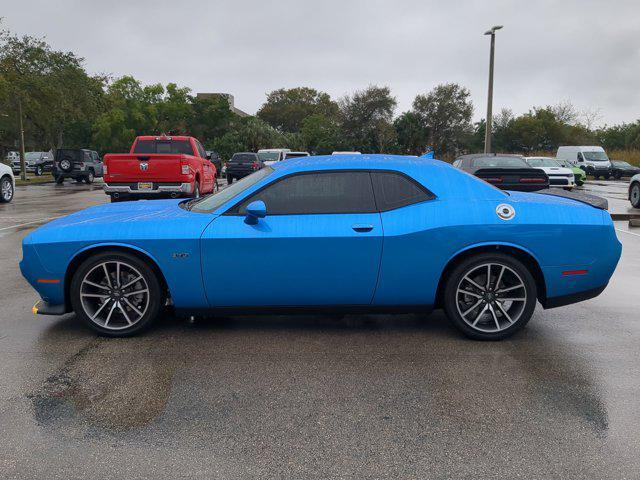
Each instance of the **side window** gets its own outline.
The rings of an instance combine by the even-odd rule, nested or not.
[[[97,153],[98,152],[93,151],[92,153],[92,157],[95,162],[98,162],[99,161],[99,157]]]
[[[577,161],[579,162],[583,162],[584,160],[583,156],[581,152],[578,152],[577,155]]]
[[[433,199],[435,196],[423,187],[407,177],[398,173],[388,172],[372,172],[371,174],[373,181],[376,203],[380,211],[386,211],[417,203]]]
[[[198,153],[198,154],[201,158],[206,159],[206,153],[200,142],[196,140],[195,142]]]
[[[233,209],[232,213],[245,214],[247,204],[261,199],[266,205],[268,215],[325,214],[360,213],[368,213],[377,212],[376,208],[370,176],[368,172],[318,172],[300,174],[285,178],[270,185],[249,198]]]
[[[90,162],[91,160],[91,155],[89,151],[83,151],[83,161],[86,162]]]

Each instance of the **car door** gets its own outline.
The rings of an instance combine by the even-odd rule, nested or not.
[[[242,201],[229,211],[215,219],[203,233],[201,247],[203,278],[208,300],[212,307],[237,306],[295,306],[370,305],[375,290],[382,248],[382,229],[380,215],[376,209],[370,174],[364,171],[344,171],[340,172],[307,172],[285,177],[275,181]],[[266,205],[267,215],[254,225],[245,224],[245,210],[248,204],[261,199]]]

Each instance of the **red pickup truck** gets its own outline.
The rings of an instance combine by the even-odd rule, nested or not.
[[[111,202],[140,198],[149,198],[165,196],[176,198],[180,196],[198,197],[202,194],[214,192],[217,185],[217,172],[199,141],[193,137],[181,136],[138,136],[134,142],[129,154],[108,154],[104,156],[104,192],[111,196]]]

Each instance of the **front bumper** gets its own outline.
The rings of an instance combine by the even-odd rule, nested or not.
[[[104,191],[108,194],[117,193],[123,195],[155,195],[168,193],[181,194],[188,194],[192,193],[192,185],[188,183],[165,185],[153,182],[153,188],[151,189],[137,190],[137,184],[118,185],[105,183],[103,186]]]
[[[575,176],[572,175],[571,177],[565,176],[549,176],[549,180],[550,186],[559,187],[568,187],[570,188],[575,186]]]

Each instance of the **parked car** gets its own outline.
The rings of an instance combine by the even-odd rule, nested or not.
[[[216,178],[221,178],[223,169],[223,166],[222,161],[218,153],[214,151],[206,151],[206,155],[207,157],[215,167],[216,169]]]
[[[85,149],[56,149],[53,165],[52,174],[57,184],[62,184],[66,178],[74,179],[77,183],[85,182],[89,184],[93,183],[96,177],[103,177],[103,163],[96,151]]]
[[[611,164],[608,157],[604,149],[599,146],[560,146],[557,151],[556,158],[566,160],[576,165],[584,170],[588,175],[592,175],[595,178],[603,177],[609,180]]]
[[[15,160],[19,160],[20,156],[19,157],[19,152],[15,151],[9,151],[6,156],[6,162],[10,165],[12,165]]]
[[[185,136],[140,136],[135,139],[129,154],[108,154],[104,156],[105,163],[104,190],[111,198],[111,202],[144,198],[175,197],[183,196],[198,197],[202,194],[213,193],[216,189],[216,167],[207,157],[205,150],[196,138]]]
[[[230,160],[226,163],[226,177],[228,184],[232,184],[234,180],[237,180],[247,176],[256,171],[259,170],[265,166],[258,154],[250,152],[240,152],[234,154]]]
[[[628,196],[631,203],[634,208],[640,208],[640,173],[632,177],[629,185]]]
[[[292,151],[290,152],[286,152],[285,155],[285,159],[293,158],[306,157],[310,156],[309,152],[296,151]]]
[[[586,173],[584,170],[578,167],[567,160],[555,158],[555,161],[561,166],[569,169],[573,172],[575,184],[578,186],[582,186],[585,182],[587,178]]]
[[[333,150],[332,155],[346,155],[361,154],[361,152],[357,151],[334,151]]]
[[[623,161],[611,160],[611,176],[615,179],[620,179],[624,177],[632,177],[635,175],[640,174],[640,168],[632,165],[627,162]]]
[[[283,162],[258,171],[214,195],[186,201],[171,200],[95,206],[55,220],[33,231],[23,241],[22,273],[43,299],[33,308],[36,313],[60,315],[74,310],[77,318],[101,334],[111,336],[133,335],[150,326],[169,302],[179,315],[201,315],[215,312],[244,313],[309,311],[378,312],[428,311],[442,306],[452,323],[469,337],[489,340],[505,338],[523,328],[530,319],[538,301],[547,309],[595,297],[604,290],[620,258],[621,247],[604,201],[563,191],[539,194],[504,192],[441,161],[389,155],[350,155],[338,159],[326,156],[314,157],[305,162]]]
[[[4,164],[0,164],[0,203],[7,203],[12,201],[14,196],[15,190],[15,180],[12,168]]]
[[[472,174],[493,185],[503,190],[534,191],[545,189],[549,187],[549,179],[546,173],[541,169],[533,168],[526,163],[524,157],[515,155],[495,154],[469,154],[459,157],[454,161],[453,166]]]
[[[563,167],[553,158],[547,157],[525,157],[525,161],[529,166],[543,170],[549,178],[549,183],[550,187],[561,187],[567,190],[571,190],[575,185],[575,177],[573,172],[571,169]]]
[[[34,151],[25,153],[25,171],[33,173],[37,176],[41,176],[44,172],[51,172],[53,169],[53,154],[51,151],[45,152],[38,152]],[[19,156],[12,161],[12,167],[14,174],[19,174],[21,171],[21,164]]]
[[[258,156],[264,165],[271,165],[277,162],[284,160],[286,154],[292,150],[288,149],[279,148],[277,149],[262,149],[258,150]]]

